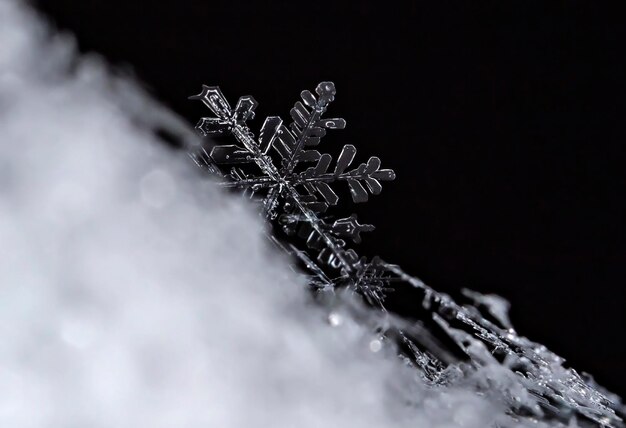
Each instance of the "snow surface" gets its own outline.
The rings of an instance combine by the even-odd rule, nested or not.
[[[477,395],[472,387],[429,389],[366,329],[346,316],[327,313],[312,303],[302,280],[289,270],[284,256],[276,253],[264,238],[262,222],[252,207],[221,193],[213,184],[201,177],[188,159],[165,148],[152,133],[155,122],[183,134],[192,132],[182,121],[149,98],[131,81],[114,75],[99,57],[78,57],[70,37],[53,33],[22,3],[0,0],[0,426],[16,428],[185,427],[461,427],[516,426],[503,414],[503,403]]]

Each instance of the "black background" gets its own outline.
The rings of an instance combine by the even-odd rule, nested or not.
[[[624,395],[626,351],[623,340],[626,275],[626,234],[623,229],[626,152],[624,38],[626,18],[603,3],[587,1],[464,1],[393,2],[371,1],[323,3],[166,0],[158,2],[119,0],[41,0],[39,4],[58,26],[76,33],[82,51],[98,51],[118,66],[132,71],[151,88],[154,94],[194,124],[207,110],[185,97],[199,92],[201,84],[219,85],[233,104],[240,95],[252,94],[260,103],[252,128],[257,130],[266,114],[286,117],[302,88],[313,89],[318,81],[333,80],[339,90],[328,117],[346,117],[349,126],[343,131],[331,131],[320,146],[331,152],[347,142],[356,145],[363,161],[372,154],[382,157],[384,167],[394,168],[398,178],[358,211],[361,220],[378,226],[365,239],[360,251],[399,264],[437,289],[455,295],[462,286],[499,294],[512,301],[512,318],[519,332],[563,355],[576,369],[592,372],[601,383]]]

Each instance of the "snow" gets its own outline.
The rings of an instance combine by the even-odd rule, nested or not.
[[[56,34],[20,2],[0,0],[0,323],[0,425],[14,428],[41,427],[223,427],[461,427],[518,426],[504,413],[505,403],[475,392],[476,382],[467,379],[456,387],[427,388],[388,345],[348,313],[337,309],[331,313],[313,304],[303,282],[288,267],[284,256],[275,252],[265,238],[263,225],[250,206],[225,194],[195,171],[189,159],[164,147],[153,133],[156,123],[190,139],[192,132],[183,121],[148,97],[135,83],[112,72],[100,57],[77,55],[70,36]]]

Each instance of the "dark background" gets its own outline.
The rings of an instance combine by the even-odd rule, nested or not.
[[[155,95],[192,123],[209,111],[185,98],[199,92],[201,84],[219,85],[233,104],[240,95],[252,94],[260,103],[252,128],[257,130],[266,115],[278,114],[286,118],[301,89],[313,89],[318,81],[334,80],[339,93],[327,116],[347,118],[348,126],[345,131],[331,131],[320,147],[331,152],[347,142],[356,145],[363,161],[370,155],[381,156],[384,167],[394,168],[398,178],[358,210],[361,220],[378,226],[366,238],[359,251],[399,264],[437,289],[456,295],[461,286],[499,294],[512,301],[512,318],[519,332],[563,355],[576,369],[592,372],[601,383],[624,396],[626,351],[623,340],[626,275],[625,190],[626,131],[625,118],[624,15],[597,1],[449,1],[397,2],[368,1],[323,3],[166,0],[158,2],[119,0],[41,0],[39,4],[58,26],[76,33],[81,50],[99,52],[146,83]]]

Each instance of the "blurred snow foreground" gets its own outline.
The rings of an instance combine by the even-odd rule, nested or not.
[[[559,426],[508,416],[508,405],[498,397],[498,388],[513,388],[512,372],[497,364],[440,386],[427,385],[387,347],[382,347],[367,323],[341,311],[329,312],[311,302],[303,281],[288,269],[286,261],[267,244],[262,224],[249,206],[222,193],[212,184],[200,179],[186,160],[161,145],[154,130],[164,128],[193,142],[193,132],[181,120],[149,98],[131,82],[113,75],[97,57],[78,57],[69,38],[55,35],[29,10],[15,1],[0,0],[0,427],[223,427],[470,427]],[[495,393],[476,392],[480,383],[491,385]],[[345,307],[360,307],[345,296]]]

